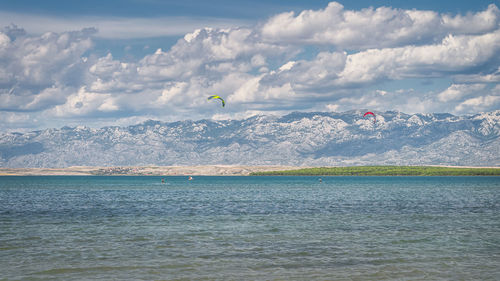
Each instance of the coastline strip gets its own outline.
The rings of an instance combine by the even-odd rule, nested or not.
[[[320,167],[296,169],[290,170],[272,171],[258,172],[252,173],[249,175],[280,175],[303,176],[500,176],[500,167],[455,167],[433,166],[351,166],[347,167]]]
[[[108,167],[89,167],[81,166],[62,168],[0,168],[0,176],[45,176],[72,175],[95,176],[196,176],[204,175],[212,176],[229,175],[227,176],[270,175],[296,175],[319,176],[500,176],[500,167],[471,167],[449,166],[358,166],[324,167],[272,166],[212,165],[206,165],[204,166],[130,166]]]

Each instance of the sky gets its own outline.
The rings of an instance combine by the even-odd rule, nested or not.
[[[228,0],[202,1],[119,0],[107,1],[18,0],[14,1],[0,1],[0,132],[21,132],[66,126],[124,126],[139,123],[149,119],[164,121],[211,119],[240,119],[260,114],[281,115],[296,111],[344,111],[364,109],[377,112],[391,110],[407,113],[448,113],[463,115],[500,110],[500,0],[450,1],[421,0],[417,1],[389,0],[328,1]],[[207,96],[217,94],[226,100],[225,108]]]

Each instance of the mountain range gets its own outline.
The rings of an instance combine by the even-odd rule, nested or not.
[[[375,112],[376,120],[370,115],[363,118],[364,111],[332,112],[296,112],[281,116],[265,116],[261,115],[239,120],[209,120],[166,122],[149,120],[142,123],[125,127],[114,126],[91,128],[82,126],[47,129],[23,133],[0,133],[0,167],[48,167],[91,166],[132,166],[155,165],[159,166],[186,165],[274,165],[319,166],[386,165],[442,165],[465,166],[500,166],[500,110],[478,114],[459,116],[446,113],[434,114],[407,114],[395,111]]]

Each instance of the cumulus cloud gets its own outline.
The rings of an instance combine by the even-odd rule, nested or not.
[[[12,32],[12,27],[4,32],[0,32],[0,60],[1,64],[0,79],[0,99],[3,101],[0,106],[2,110],[17,111],[33,111],[42,110],[59,103],[64,103],[66,96],[72,87],[76,87],[82,83],[86,70],[86,63],[82,58],[84,53],[91,49],[92,43],[90,36],[96,31],[92,29],[86,29],[79,31],[58,34],[49,32],[37,37],[24,36],[23,31]]]
[[[257,72],[268,64],[266,58],[284,56],[288,53],[293,53],[296,48],[292,47],[259,42],[253,30],[245,28],[223,29],[204,28],[187,34],[181,39],[168,52],[160,49],[136,62],[130,63],[124,63],[114,59],[111,54],[98,59],[94,64],[89,67],[89,73],[92,80],[88,89],[98,93],[112,93],[126,104],[126,100],[133,101],[135,95],[142,96],[146,102],[140,102],[144,106],[143,110],[157,109],[159,104],[173,109],[198,107],[201,111],[211,104],[206,104],[206,96],[215,93],[227,96],[229,101],[238,98],[230,96],[243,85],[255,77],[249,72]],[[140,111],[135,102],[127,108],[133,107]],[[129,94],[126,98],[122,97]]]
[[[491,32],[499,27],[500,10],[493,3],[484,11],[473,14],[451,16],[447,15],[441,15],[432,11],[394,9],[389,7],[368,8],[357,11],[345,10],[341,3],[331,2],[325,9],[317,10],[306,10],[297,15],[293,12],[279,14],[273,17],[262,26],[262,33],[265,40],[276,42],[281,41],[302,44],[320,44],[333,45],[340,48],[359,49],[390,47],[418,44],[426,44],[442,38],[451,33],[458,35],[470,35]]]
[[[459,15],[452,16],[445,14],[441,16],[442,27],[443,26],[447,32],[452,32],[458,34],[476,34],[488,32],[498,28],[500,12],[497,6],[491,3],[486,10],[481,12],[475,13],[469,13],[465,16]]]
[[[372,49],[360,52],[349,56],[346,66],[341,75],[340,83],[361,83],[372,82],[378,79],[383,78],[398,79],[410,77],[430,77],[465,71],[486,63],[492,60],[497,60],[497,54],[500,48],[500,30],[495,32],[474,36],[449,36],[443,39],[441,43],[437,44],[420,46],[410,46],[394,48]]]
[[[109,111],[118,110],[117,106],[114,103],[114,97],[110,94],[104,94],[88,91],[85,87],[81,87],[77,92],[70,95],[66,98],[66,102],[63,104],[57,105],[50,111],[55,117],[61,117],[88,116],[97,112],[104,112]]]
[[[426,93],[419,92],[413,89],[401,89],[392,91],[378,90],[370,90],[350,89],[349,91],[345,91],[343,95],[337,95],[336,99],[330,99],[330,102],[325,104],[324,106],[327,111],[347,111],[355,109],[362,109],[378,111],[383,111],[388,110],[387,104],[397,104],[397,110],[402,112],[409,113],[436,112],[440,112],[440,107],[433,98]]]
[[[33,35],[15,24],[0,30],[0,116],[9,122],[0,125],[0,129],[39,123],[42,118],[88,123],[114,120],[120,124],[132,120],[156,119],[167,120],[240,117],[260,113],[284,113],[296,110],[350,110],[354,108],[370,108],[376,110],[398,110],[410,113],[421,112],[434,112],[471,113],[499,109],[498,99],[500,35],[498,7],[491,5],[484,11],[462,15],[441,14],[431,11],[393,9],[389,7],[369,8],[356,11],[345,10],[341,4],[332,1],[325,9],[279,14],[255,26],[219,28],[210,27],[191,30],[169,48],[158,49],[137,60],[123,60],[110,53],[100,57],[94,54],[94,38],[100,33],[94,28]],[[434,79],[449,80],[450,85],[424,90],[402,85],[397,89],[384,88],[387,83],[414,79],[422,82]],[[211,93],[226,97],[227,106],[223,109],[206,100]],[[315,52],[303,46],[311,44],[319,47]]]
[[[288,82],[294,84],[297,90],[302,90],[306,91],[312,89],[317,89],[321,87],[331,87],[333,82],[338,79],[340,74],[346,65],[347,56],[346,53],[336,52],[331,53],[325,52],[320,52],[313,60],[309,61],[303,60],[290,62],[280,67],[277,72],[272,72],[264,79],[264,83],[274,83],[280,80],[285,83]]]
[[[481,96],[468,99],[458,105],[455,109],[456,112],[461,113],[480,112],[484,112],[492,109],[492,108],[496,109],[500,108],[500,95],[487,95],[485,96]]]
[[[442,102],[447,102],[462,99],[463,97],[472,95],[482,90],[487,86],[483,84],[453,84],[448,88],[444,91],[440,93],[437,95],[438,99]]]
[[[336,94],[342,95],[346,94],[338,90],[357,88],[388,80],[398,80],[408,78],[423,78],[444,77],[459,73],[467,73],[482,65],[498,62],[497,54],[500,50],[500,30],[495,32],[479,35],[448,36],[439,43],[430,45],[375,49],[371,49],[348,55],[340,52],[326,53],[321,53],[314,59],[310,61],[297,61],[292,64],[288,63],[275,72],[270,73],[261,79],[261,85],[284,85],[288,83],[292,85],[294,91],[308,95],[316,93],[335,98]],[[452,89],[440,94],[439,98],[444,101],[450,97]],[[479,84],[474,87],[484,87]]]

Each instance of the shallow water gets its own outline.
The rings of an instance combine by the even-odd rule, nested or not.
[[[0,280],[176,280],[180,279],[285,280],[500,280],[500,177],[323,177],[321,182],[315,177],[197,177],[191,182],[185,177],[166,177],[166,184],[161,184],[161,177],[105,177],[51,176],[47,177],[0,177]]]

